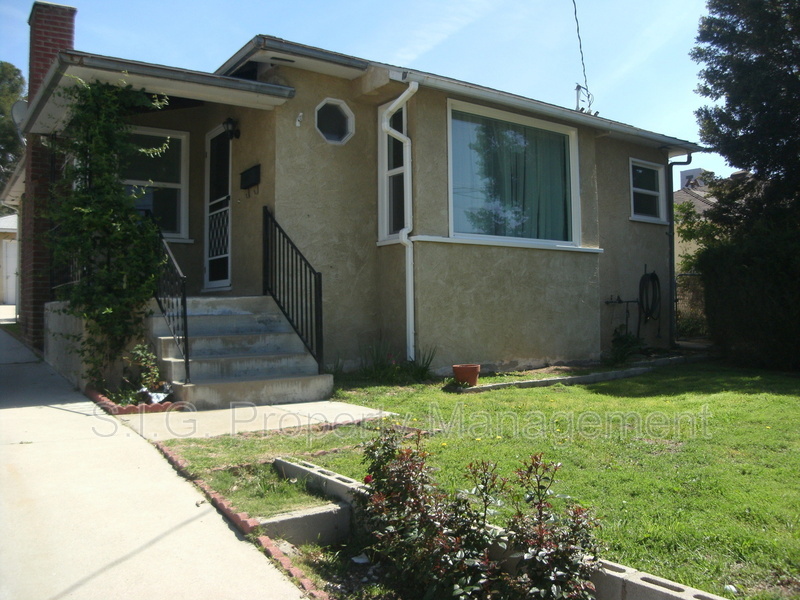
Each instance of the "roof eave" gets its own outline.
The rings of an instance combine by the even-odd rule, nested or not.
[[[326,50],[293,42],[270,36],[258,35],[251,40],[230,59],[223,64],[215,73],[219,75],[231,76],[247,63],[252,61],[257,62],[288,65],[293,67],[336,76],[348,79],[354,79],[362,75],[367,70],[371,63],[365,60]]]
[[[0,194],[0,203],[16,210],[19,206],[21,198],[25,190],[25,166],[26,162],[24,154],[17,163],[13,173],[4,186]]]
[[[25,133],[51,133],[63,126],[67,110],[66,102],[55,93],[60,88],[77,85],[79,80],[123,84],[152,93],[268,110],[281,105],[294,95],[294,89],[289,87],[239,79],[212,74],[71,51],[66,51],[59,54],[32,102],[22,126]]]
[[[420,85],[449,93],[462,95],[468,98],[501,104],[507,107],[529,111],[540,115],[558,119],[567,123],[595,128],[613,137],[642,141],[664,150],[669,158],[680,156],[696,152],[705,152],[709,150],[692,142],[645,130],[590,114],[565,108],[501,91],[427,73],[403,69],[399,79],[406,81],[417,81]]]

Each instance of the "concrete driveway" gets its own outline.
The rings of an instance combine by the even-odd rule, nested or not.
[[[261,552],[239,536],[193,486],[178,476],[149,443],[126,426],[111,426],[110,418],[9,335],[0,330],[0,600],[113,599],[297,599],[305,597]]]

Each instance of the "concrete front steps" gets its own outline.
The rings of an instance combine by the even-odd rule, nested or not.
[[[162,315],[157,312],[150,319],[150,329],[162,371],[172,385],[175,398],[200,410],[229,408],[233,404],[267,405],[317,401],[329,398],[333,388],[333,377],[328,374],[320,375],[315,361],[271,297],[263,296],[244,297],[194,297],[187,300],[191,384],[186,382],[184,361]]]

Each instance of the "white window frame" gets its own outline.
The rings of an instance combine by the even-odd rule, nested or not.
[[[390,139],[394,139],[382,130],[382,116],[391,103],[391,102],[379,107],[378,116],[378,201],[379,212],[378,216],[379,230],[378,237],[379,241],[395,240],[399,239],[399,232],[391,233],[390,228],[391,219],[390,192],[390,180],[393,175],[404,175],[404,186],[407,182],[406,173],[408,167],[405,163],[393,169],[388,169],[388,159]],[[399,108],[397,112],[402,111],[402,129],[401,134],[407,135],[407,112],[404,105]]]
[[[487,245],[525,247],[549,249],[576,248],[581,247],[581,213],[578,132],[576,128],[527,116],[452,99],[448,99],[448,194],[449,234],[451,238],[469,239]],[[569,162],[570,182],[571,223],[572,239],[568,241],[537,239],[455,232],[454,223],[453,190],[453,169],[452,114],[454,110],[494,119],[562,134],[567,137]]]
[[[322,138],[328,143],[334,145],[344,145],[352,138],[355,132],[355,115],[344,100],[332,98],[329,97],[319,103],[315,109],[314,118],[315,116],[315,128]],[[340,140],[331,140],[320,130],[318,120],[319,110],[324,106],[329,104],[339,106],[347,119],[347,134]]]
[[[630,194],[630,220],[640,222],[659,224],[663,225],[669,223],[666,219],[666,198],[665,165],[632,158],[630,158],[628,172],[629,176]],[[656,171],[658,175],[658,182],[659,190],[656,194],[651,190],[639,188],[635,188],[633,182],[633,166],[638,166],[650,169]],[[634,206],[634,193],[640,193],[652,196],[657,197],[659,215],[656,217],[636,213]]]
[[[180,184],[158,182],[151,180],[146,181],[125,179],[123,183],[127,185],[133,185],[143,187],[152,187],[156,185],[179,190],[179,232],[163,232],[164,238],[168,240],[179,241],[190,241],[188,237],[188,208],[189,200],[188,196],[189,184],[189,132],[148,127],[137,127],[132,128],[132,133],[137,134],[149,135],[181,140],[180,175]]]

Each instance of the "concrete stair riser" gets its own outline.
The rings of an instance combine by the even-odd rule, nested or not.
[[[238,354],[243,352],[264,353],[275,353],[279,352],[296,353],[301,353],[305,351],[305,347],[297,335],[293,331],[289,332],[240,334],[200,336],[190,335],[190,356],[198,358],[205,356],[216,356],[228,354]],[[159,356],[166,358],[181,358],[181,354],[172,336],[164,336],[156,340]]]
[[[222,333],[231,334],[246,334],[292,332],[292,328],[286,321],[284,316],[279,313],[255,314],[239,314],[223,315],[219,314],[199,315],[189,315],[188,324],[190,335],[204,336]],[[171,335],[164,318],[160,316],[150,317],[152,334],[157,337],[166,337]]]
[[[177,400],[188,403],[192,407],[199,410],[228,409],[233,405],[251,403],[257,405],[265,405],[314,402],[329,399],[333,389],[333,377],[328,374],[309,376],[291,377],[276,379],[250,379],[207,381],[187,385],[179,383],[173,384],[173,390]]]
[[[202,380],[228,378],[232,379],[261,376],[268,378],[295,375],[314,375],[318,373],[318,364],[309,354],[285,353],[275,354],[253,354],[196,357],[191,357],[190,369],[192,378],[197,382]],[[175,359],[164,359],[163,364],[164,374],[171,381],[183,381],[185,377],[185,362],[180,358]]]
[[[192,384],[185,385],[185,363],[162,315],[154,314],[148,321],[164,377],[172,382],[176,398],[198,409],[228,408],[232,403],[251,403],[259,405],[319,401],[329,398],[333,387],[332,376],[318,374],[318,366],[271,297],[202,297],[187,299],[191,374]]]

